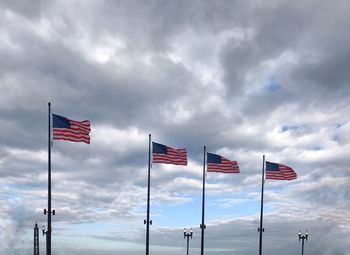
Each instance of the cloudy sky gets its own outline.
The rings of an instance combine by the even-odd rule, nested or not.
[[[294,168],[298,175],[295,181],[267,181],[265,186],[264,253],[284,255],[300,254],[301,246],[297,236],[299,230],[310,232],[310,238],[306,245],[305,254],[332,255],[350,255],[350,212],[350,119],[350,43],[350,2],[345,0],[326,1],[260,1],[188,0],[164,1],[48,1],[2,0],[0,7],[0,254],[11,255],[32,254],[34,224],[47,225],[43,209],[47,207],[47,134],[48,102],[52,103],[52,112],[77,120],[91,120],[91,144],[54,141],[52,149],[52,206],[57,212],[53,219],[52,247],[56,255],[144,254],[147,184],[148,134],[152,134],[152,140],[177,148],[188,148],[189,166],[153,165],[151,172],[151,204],[150,253],[156,255],[179,255],[185,253],[184,227],[194,228],[194,236],[190,243],[190,254],[200,254],[200,236],[203,145],[210,151],[239,162],[241,174],[227,175],[211,173],[207,174],[205,251],[206,255],[257,254],[262,160],[264,154],[267,160],[286,164]],[[41,254],[45,253],[45,239],[40,237]]]

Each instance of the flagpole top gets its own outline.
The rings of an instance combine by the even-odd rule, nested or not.
[[[51,102],[48,102],[48,105],[51,106]]]

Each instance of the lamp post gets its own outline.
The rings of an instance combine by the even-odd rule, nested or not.
[[[302,240],[302,255],[304,254],[304,243],[305,239],[307,242],[308,236],[308,232],[307,230],[305,234],[300,233],[302,232],[300,230],[298,235],[299,237],[299,241]]]
[[[193,232],[192,228],[191,227],[190,232],[187,232],[186,228],[184,228],[184,238],[188,237],[187,238],[187,255],[189,254],[189,240],[190,236],[192,240]]]

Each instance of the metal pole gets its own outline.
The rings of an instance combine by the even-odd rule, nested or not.
[[[187,255],[189,255],[189,235],[187,235]]]
[[[48,106],[48,155],[48,209],[47,223],[46,242],[46,255],[51,255],[51,104],[49,101]]]
[[[148,184],[147,201],[147,220],[143,223],[147,224],[146,227],[146,255],[149,255],[149,233],[150,215],[150,177],[151,159],[151,134],[149,134],[149,147],[148,164]]]
[[[304,254],[304,242],[305,238],[303,236],[302,241],[302,255]]]
[[[263,159],[262,174],[262,180],[261,197],[261,204],[260,221],[260,226],[258,230],[260,235],[259,238],[259,255],[262,255],[262,233],[264,232],[263,223],[263,201],[264,195],[263,197],[264,191],[264,181],[265,163],[265,155],[263,155]]]
[[[205,254],[204,253],[204,230],[206,227],[204,223],[204,218],[205,212],[204,214],[205,206],[205,172],[206,154],[206,146],[204,146],[203,163],[203,179],[202,202],[202,222],[200,226],[201,230],[201,255]]]

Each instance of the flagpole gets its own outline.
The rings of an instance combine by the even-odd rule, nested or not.
[[[203,163],[203,183],[202,200],[202,223],[200,224],[201,232],[201,255],[205,254],[204,253],[204,230],[206,227],[206,225],[204,223],[204,219],[205,201],[205,175],[206,151],[206,146],[204,146]]]
[[[262,180],[261,197],[261,204],[260,221],[260,227],[258,229],[260,235],[259,236],[259,255],[262,255],[262,233],[264,232],[263,223],[263,207],[264,189],[264,185],[265,179],[264,181],[265,169],[265,155],[263,155],[263,159],[262,174]]]
[[[46,255],[51,255],[51,104],[49,101],[48,106],[48,201],[47,220],[46,243]],[[44,210],[44,214],[46,214],[46,210]]]
[[[149,146],[148,165],[148,183],[147,202],[147,220],[144,220],[144,224],[148,224],[146,226],[146,255],[149,255],[149,225],[153,223],[152,222],[150,219],[150,177],[151,159],[151,134],[149,134]]]

